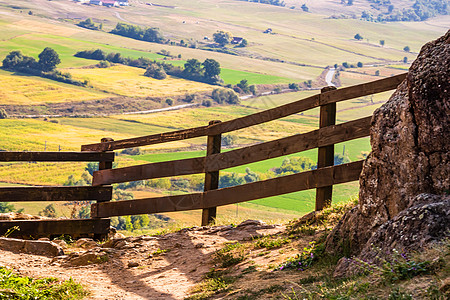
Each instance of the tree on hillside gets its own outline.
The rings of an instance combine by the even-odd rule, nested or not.
[[[218,31],[212,35],[215,42],[223,47],[228,44],[229,44],[232,38],[231,34],[227,32],[222,31]]]
[[[47,206],[41,211],[39,213],[40,216],[43,216],[51,218],[55,218],[57,217],[56,210],[53,204],[50,204]]]
[[[38,62],[40,66],[42,71],[46,72],[54,70],[56,67],[61,61],[59,58],[59,56],[55,50],[49,47],[46,47],[39,55],[39,62]]]
[[[3,108],[0,108],[0,119],[7,119],[8,117],[7,113],[6,112]]]
[[[238,87],[245,93],[248,93],[249,91],[249,87],[248,80],[244,79],[242,80],[237,84],[235,85]]]
[[[406,52],[410,52],[410,47],[408,46],[406,46],[402,49]]]
[[[144,75],[145,76],[160,80],[167,78],[167,75],[163,68],[155,64],[153,64],[148,66]]]
[[[306,4],[303,4],[301,7],[301,8],[304,12],[308,12],[309,10],[309,9]]]
[[[196,59],[189,59],[184,65],[184,69],[183,73],[185,73],[185,75],[194,76],[202,76],[202,65],[200,61]]]
[[[204,71],[204,76],[208,79],[214,79],[219,77],[221,71],[220,64],[219,62],[213,59],[207,59],[202,63]]]
[[[353,37],[357,40],[361,40],[364,38],[358,33]]]
[[[381,46],[384,46],[385,44],[385,40],[380,40],[379,42]]]
[[[357,65],[357,67],[361,68],[362,66],[363,68],[363,63],[362,62],[358,62]]]
[[[11,212],[15,210],[15,207],[11,204],[7,202],[0,202],[0,213],[4,213]]]

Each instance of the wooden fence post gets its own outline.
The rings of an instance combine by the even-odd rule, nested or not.
[[[207,151],[206,156],[219,153],[221,152],[221,134],[216,135],[208,136],[207,141]],[[215,171],[213,172],[206,172],[205,174],[204,191],[215,190],[213,189],[218,189],[219,183],[219,171]],[[202,210],[202,220],[201,225],[206,226],[214,221],[216,215],[217,207],[209,207],[211,208],[206,208]],[[222,122],[218,120],[209,121],[209,125],[213,125]]]
[[[336,103],[331,103],[321,106],[320,107],[320,113],[319,128],[328,127],[326,126],[335,125],[336,121]],[[325,186],[327,187],[316,188],[316,200],[315,209],[316,211],[321,210],[331,204],[332,196],[332,192],[333,186]],[[334,145],[327,146],[318,148],[318,159],[317,168],[319,169],[328,166],[334,166]],[[332,86],[328,86],[321,89],[321,94],[336,89],[336,87]]]
[[[112,161],[103,161],[99,162],[99,170],[112,169],[113,163]],[[108,232],[104,233],[106,234],[94,234],[94,239],[99,240],[105,239]],[[97,212],[94,208],[94,206],[91,206],[91,218],[98,218],[98,216]],[[102,138],[100,143],[105,143],[115,141],[111,138]],[[113,199],[104,200],[106,199],[97,199],[96,202],[98,203],[111,201]],[[107,151],[101,151],[104,152],[109,152]]]

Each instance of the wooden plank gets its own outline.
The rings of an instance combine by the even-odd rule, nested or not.
[[[125,182],[165,177],[185,175],[202,173],[205,171],[204,166],[205,157],[197,157],[199,158],[194,158],[171,161],[146,164],[121,168],[95,171],[93,175],[93,186],[108,184]]]
[[[59,186],[55,187],[0,187],[0,202],[38,201],[69,201],[92,200],[107,200],[112,198],[112,187],[110,186],[101,187],[83,186],[79,187],[65,186]]]
[[[182,195],[152,198],[130,200],[92,204],[91,210],[94,210],[99,217],[104,217],[156,213],[199,209],[238,203],[283,194],[335,184],[343,183],[358,180],[362,168],[363,160],[351,163],[310,171],[295,174],[247,184],[226,188],[208,191],[203,193],[197,193]]]
[[[19,230],[14,230],[9,237],[28,237],[59,236],[65,234],[73,236],[96,235],[106,235],[109,231],[110,223],[110,219],[69,219],[57,220],[51,219],[49,220],[24,220],[0,221],[0,236],[4,235],[7,231],[15,226],[19,226]]]
[[[142,146],[173,141],[180,140],[209,135],[215,135],[232,131],[260,124],[284,117],[319,106],[319,95],[315,95],[310,97],[300,100],[275,108],[271,109],[247,116],[216,124],[183,130],[146,136],[105,143],[101,143],[85,145],[81,147],[81,151],[99,151],[114,150]]]
[[[335,125],[336,119],[336,103],[330,103],[325,105],[320,106],[319,128],[323,128]],[[318,148],[318,161],[317,165],[319,169],[325,167],[334,165],[334,143],[326,146],[322,146]],[[331,185],[329,186],[320,187],[316,189],[316,195],[315,210],[321,210],[327,206],[331,204],[332,196],[332,191],[333,187]],[[336,87],[332,86],[322,88],[321,92],[322,94],[331,91],[336,90]]]
[[[227,205],[279,195],[304,190],[325,186],[353,181],[358,180],[362,169],[363,160],[355,162],[309,171],[252,183],[206,192],[204,196],[203,203],[206,207]]]
[[[105,153],[99,152],[0,152],[0,161],[4,162],[23,161],[57,162],[82,161],[90,161],[110,162],[114,161],[114,153],[112,152]]]
[[[388,91],[396,88],[406,77],[407,73],[403,73],[401,74],[382,79],[366,83],[348,87],[326,92],[320,95],[320,105],[326,105],[324,104],[334,103],[358,97],[361,97],[382,92]]]
[[[152,198],[118,201],[113,202],[93,203],[91,206],[91,211],[97,216],[102,218],[105,217],[120,216],[129,215],[148,214],[162,212],[184,211],[189,210],[200,209],[204,207],[202,200],[203,193],[194,193],[192,194],[178,195]]]
[[[219,185],[219,170],[215,171],[209,171],[205,173],[204,189],[205,193],[206,191],[218,189]],[[211,155],[220,153],[221,149],[221,134],[217,134],[219,135],[208,136],[207,145],[207,149],[206,158]],[[202,210],[202,216],[201,225],[206,226],[214,222],[216,217],[217,211],[217,207],[210,207]],[[209,125],[212,125],[220,123],[220,121],[210,121]]]

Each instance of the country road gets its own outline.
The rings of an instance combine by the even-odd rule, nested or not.
[[[333,77],[335,73],[335,68],[331,68],[327,71],[329,72],[326,74],[325,80],[327,84],[327,86],[335,86],[332,82]]]

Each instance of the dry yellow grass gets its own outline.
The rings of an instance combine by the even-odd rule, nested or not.
[[[100,90],[105,91],[119,95],[133,97],[148,97],[178,95],[188,93],[193,93],[203,91],[212,90],[212,86],[197,82],[180,79],[169,76],[163,80],[158,80],[144,76],[145,70],[138,68],[120,65],[116,65],[109,68],[77,69],[67,69],[66,71],[72,74],[75,79],[84,80],[89,80],[93,87]]]
[[[27,30],[33,32],[41,33],[46,34],[52,34],[60,36],[64,36],[67,37],[77,33],[83,32],[83,30],[78,28],[72,27],[61,26],[61,23],[52,24],[53,21],[46,19],[45,23],[30,19],[23,19],[8,25],[8,27],[14,28],[18,28],[22,30]]]
[[[67,85],[47,82],[38,78],[6,75],[0,73],[0,104],[15,105],[35,105],[49,103],[59,103],[73,101],[81,101],[105,98],[105,94],[90,92],[81,88],[73,88]]]

